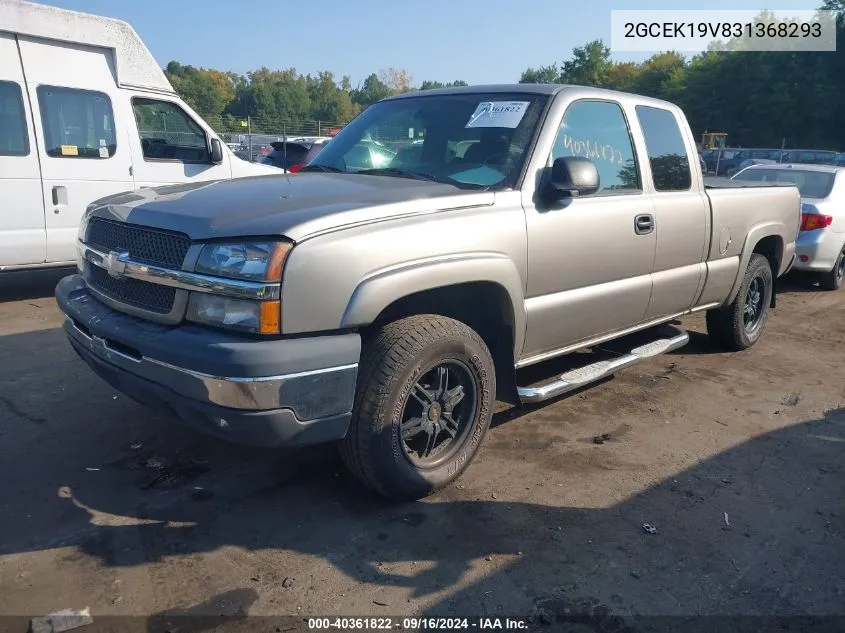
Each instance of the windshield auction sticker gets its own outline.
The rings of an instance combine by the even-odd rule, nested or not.
[[[492,102],[483,102],[478,105],[465,127],[470,128],[516,128],[519,124],[528,108],[531,102],[523,101],[496,101]]]

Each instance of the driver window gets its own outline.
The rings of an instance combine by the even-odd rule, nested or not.
[[[595,164],[599,174],[600,187],[596,195],[608,195],[634,193],[641,190],[640,177],[637,166],[631,138],[625,117],[620,106],[612,101],[577,101],[569,106],[565,114],[552,151],[552,160],[562,157],[577,156],[588,158]]]
[[[206,133],[176,103],[143,98],[132,98],[132,104],[138,128],[144,159],[148,161],[162,160],[189,163],[210,163],[211,159],[207,146]]]

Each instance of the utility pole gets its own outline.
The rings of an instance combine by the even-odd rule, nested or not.
[[[248,137],[248,157],[250,162],[253,162],[252,145],[251,122],[251,118],[249,114],[247,115]]]

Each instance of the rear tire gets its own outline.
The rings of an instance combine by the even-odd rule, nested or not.
[[[768,317],[774,287],[772,270],[768,259],[761,254],[755,253],[751,258],[738,292],[733,302],[726,306],[708,311],[706,317],[707,329],[711,340],[721,347],[731,351],[741,351],[752,346],[759,340]]]
[[[845,281],[845,248],[843,248],[836,261],[832,270],[826,273],[822,273],[819,277],[820,285],[822,289],[833,291],[840,289]]]
[[[366,343],[362,355],[352,422],[341,447],[341,454],[348,468],[360,481],[380,494],[394,499],[413,500],[424,497],[454,481],[473,459],[490,424],[496,390],[495,368],[489,350],[479,335],[464,323],[437,315],[416,315],[387,324]]]

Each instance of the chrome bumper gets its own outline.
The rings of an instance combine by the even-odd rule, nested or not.
[[[145,356],[137,356],[115,348],[106,340],[87,331],[71,318],[66,318],[65,329],[69,337],[99,359],[133,375],[168,388],[185,397],[201,402],[206,402],[232,409],[262,411],[285,408],[293,410],[299,420],[306,421],[350,412],[353,400],[357,375],[357,363],[282,375],[255,377],[215,376],[179,367]]]

